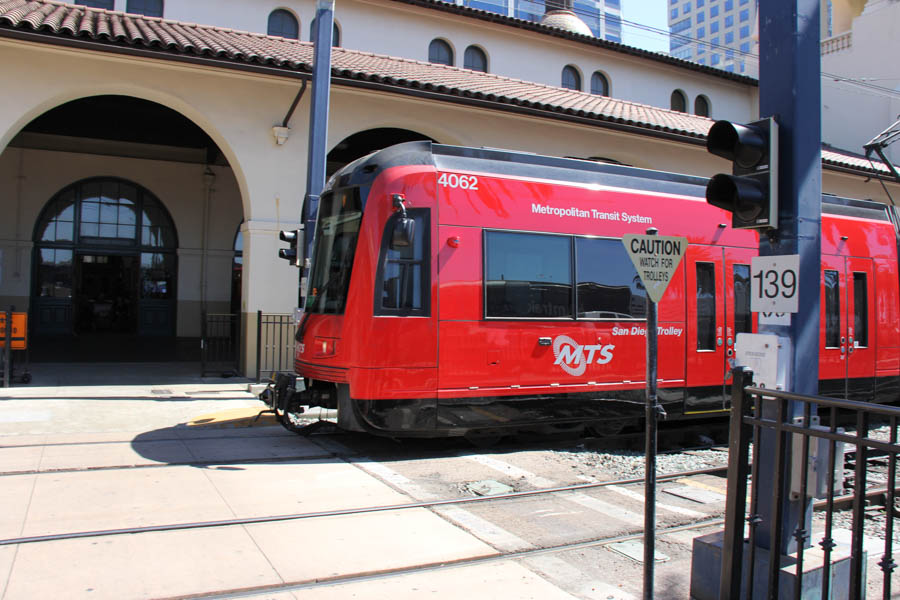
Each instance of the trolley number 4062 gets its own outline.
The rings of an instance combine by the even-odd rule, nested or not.
[[[475,176],[461,175],[453,173],[442,173],[438,179],[438,184],[445,187],[456,188],[467,190],[478,190],[478,178]]]

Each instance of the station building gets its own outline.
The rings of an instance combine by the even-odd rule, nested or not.
[[[0,73],[6,83],[0,95],[0,305],[28,311],[32,356],[45,360],[196,360],[205,313],[239,315],[240,371],[256,372],[256,313],[290,313],[298,303],[298,271],[277,257],[278,231],[298,227],[305,182],[312,46],[306,40],[266,34],[271,15],[286,10],[297,22],[297,38],[304,37],[315,10],[315,3],[167,1],[161,17],[40,0],[0,0]],[[496,147],[706,176],[728,167],[705,151],[705,135],[716,117],[746,122],[757,117],[757,80],[545,24],[433,0],[349,0],[336,8],[337,47],[332,52],[332,85],[327,147],[329,173],[360,156],[397,142],[426,139],[448,144]],[[852,152],[824,149],[824,191],[886,202],[900,187],[887,180],[887,169]],[[481,70],[459,65],[460,53],[477,44],[487,58]],[[443,40],[452,50],[450,64],[428,62],[432,41]],[[117,0],[112,8],[137,11],[156,4]],[[607,78],[605,89],[589,89],[595,72]],[[577,85],[566,79],[567,68],[577,73]]]

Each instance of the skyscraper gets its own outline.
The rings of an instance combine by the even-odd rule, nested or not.
[[[566,2],[562,0],[501,0],[456,0],[457,4],[501,14],[529,21],[540,22],[547,11],[560,8],[574,12],[576,16],[588,26],[594,36],[614,42],[622,42],[621,0],[570,0]]]
[[[758,61],[748,55],[756,52],[755,30],[756,26],[757,0],[669,0],[670,52],[672,56],[719,68],[728,71],[753,76],[758,75]]]

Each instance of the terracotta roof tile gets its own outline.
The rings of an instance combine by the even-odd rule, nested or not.
[[[0,35],[31,33],[30,40],[51,42],[60,39],[76,41],[81,38],[103,43],[113,49],[127,47],[159,52],[162,58],[174,55],[215,58],[220,66],[227,67],[229,63],[261,65],[294,73],[311,73],[314,48],[310,43],[252,33],[64,4],[50,0],[0,0]],[[514,106],[537,110],[552,118],[554,113],[597,122],[628,126],[637,129],[702,140],[713,123],[710,119],[628,101],[594,95],[487,73],[336,47],[332,52],[332,73],[335,84],[363,81],[395,88],[416,90],[498,104],[497,109]],[[873,165],[865,158],[827,148],[823,153],[824,163],[858,171],[887,173],[886,167],[877,162]]]

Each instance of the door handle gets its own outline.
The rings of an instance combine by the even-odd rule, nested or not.
[[[550,337],[539,337],[538,340],[538,345],[543,346],[550,346],[552,342]]]

